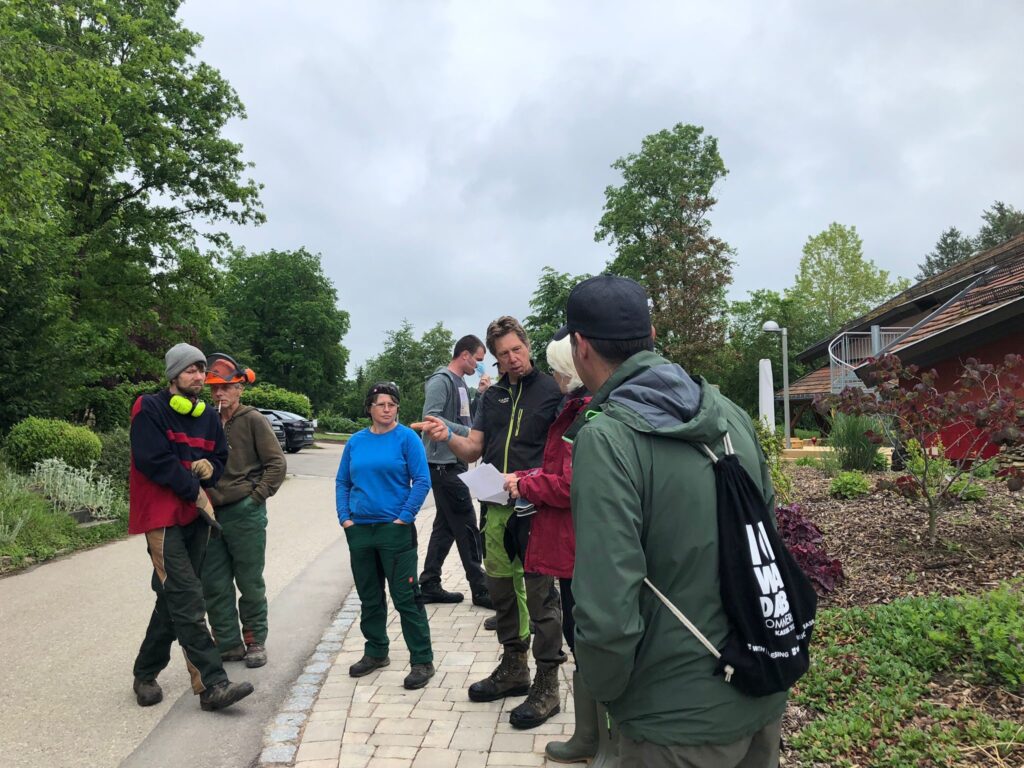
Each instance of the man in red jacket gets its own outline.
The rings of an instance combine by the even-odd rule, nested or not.
[[[203,487],[213,487],[223,472],[227,456],[227,443],[217,414],[199,399],[205,381],[206,357],[197,347],[181,343],[171,348],[165,355],[165,372],[170,383],[167,390],[138,398],[132,409],[130,430],[131,460],[129,483],[129,533],[144,533],[153,565],[152,588],[156,594],[156,604],[134,665],[134,690],[139,706],[150,706],[162,701],[162,691],[155,679],[169,662],[171,644],[176,638],[184,654],[194,693],[200,696],[201,709],[210,711],[227,707],[253,692],[251,683],[230,683],[205,620],[205,607],[199,572],[209,537],[210,526],[197,510],[197,501],[212,513]]]

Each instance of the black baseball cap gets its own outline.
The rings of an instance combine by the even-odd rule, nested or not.
[[[652,328],[647,292],[640,284],[628,278],[610,275],[598,275],[576,285],[569,294],[566,307],[567,322],[555,335],[556,340],[570,333],[579,333],[586,338],[604,340],[633,340],[650,337]]]

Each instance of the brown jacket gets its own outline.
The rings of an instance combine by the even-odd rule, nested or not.
[[[240,405],[229,421],[224,426],[229,448],[227,466],[215,488],[209,490],[209,496],[215,508],[235,503],[249,496],[261,504],[275,494],[285,479],[286,463],[284,454],[270,424],[264,415],[251,406]]]

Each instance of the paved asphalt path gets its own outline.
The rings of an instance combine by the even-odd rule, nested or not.
[[[170,666],[159,676],[165,697],[161,705],[138,708],[131,690],[133,661],[155,600],[149,586],[151,568],[142,537],[137,536],[42,565],[26,573],[0,579],[0,764],[5,768],[96,768],[133,767],[246,768],[258,758],[264,731],[316,645],[326,625],[352,586],[347,554],[334,513],[334,478],[342,447],[329,445],[288,455],[288,479],[268,505],[269,520],[266,577],[270,607],[269,665],[250,671],[241,662],[227,665],[230,678],[254,682],[256,693],[223,713],[203,713],[191,692],[180,649],[173,648]]]

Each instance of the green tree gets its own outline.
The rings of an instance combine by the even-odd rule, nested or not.
[[[35,269],[47,310],[38,319],[37,335],[51,346],[46,367],[62,370],[61,376],[51,376],[48,395],[56,402],[73,403],[75,390],[90,384],[159,375],[163,350],[173,341],[197,341],[209,332],[215,315],[210,293],[215,281],[215,252],[202,249],[204,241],[223,248],[229,242],[217,224],[262,222],[256,183],[245,178],[240,146],[221,136],[227,121],[245,117],[241,101],[219,73],[193,56],[201,37],[183,28],[176,18],[177,0],[71,0],[59,3],[10,0],[0,6],[0,76],[5,98],[0,134],[4,143],[4,168],[13,167],[30,215],[10,221],[12,197],[3,193],[4,260],[12,253],[27,276]],[[23,385],[24,365],[3,372]],[[46,227],[45,245],[33,252],[30,243],[39,241],[39,227]]]
[[[249,255],[241,250],[228,257],[219,302],[223,310],[222,347],[253,368],[261,379],[293,391],[307,394],[317,410],[333,402],[340,396],[349,352],[340,342],[349,329],[349,314],[337,307],[337,292],[322,270],[320,257],[300,248],[296,251],[270,251]]]
[[[786,294],[803,303],[808,321],[808,331],[817,340],[832,334],[846,323],[910,286],[906,278],[890,279],[889,272],[878,268],[872,261],[864,258],[862,241],[854,226],[847,227],[833,222],[826,230],[809,238],[805,244],[794,286]]]
[[[456,341],[454,335],[439,322],[416,340],[412,323],[404,319],[399,329],[387,332],[384,347],[381,353],[367,362],[365,368],[366,387],[377,381],[392,381],[398,384],[401,397],[400,420],[406,424],[421,419],[424,400],[424,385],[427,378],[438,367],[449,363]],[[364,388],[359,396],[366,396]]]
[[[541,272],[537,288],[530,301],[532,313],[524,320],[524,328],[528,336],[534,361],[542,370],[551,372],[546,360],[546,347],[554,335],[566,323],[566,306],[569,294],[574,286],[592,275],[586,274],[576,276],[566,273],[560,273],[546,265]]]
[[[955,227],[950,227],[941,234],[933,251],[926,255],[924,263],[919,266],[918,280],[922,280],[942,272],[956,264],[969,258],[975,250],[975,242],[970,238],[964,235]]]
[[[709,213],[715,202],[711,189],[727,172],[713,136],[704,137],[703,127],[680,124],[644,138],[640,153],[626,155],[611,166],[622,173],[622,185],[606,187],[604,213],[595,232],[595,240],[608,242],[616,249],[616,256],[608,265],[609,272],[629,276],[646,286],[652,301],[652,318],[658,334],[658,346],[668,356],[699,372],[718,352],[725,338],[725,289],[731,281],[731,250],[725,242],[710,235]]]
[[[1019,235],[1024,234],[1024,212],[997,200],[991,207],[982,213],[983,224],[976,239],[977,250],[986,250],[997,246]]]

